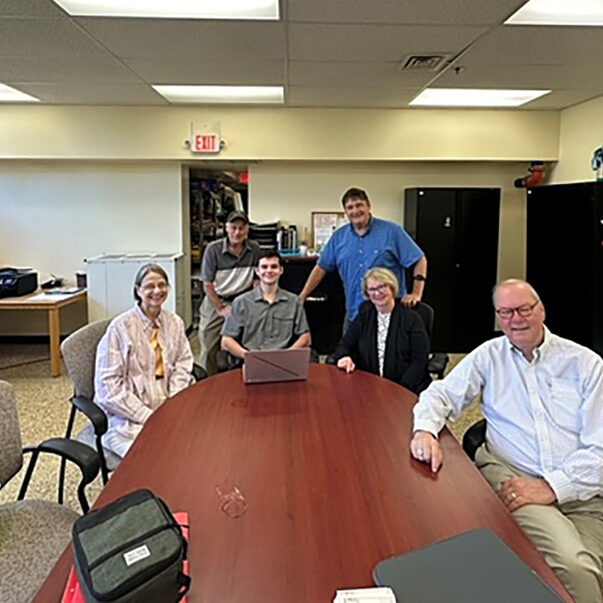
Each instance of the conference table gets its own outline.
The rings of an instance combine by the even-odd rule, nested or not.
[[[154,413],[94,506],[104,505],[133,490],[148,487],[165,500],[172,510],[190,512],[191,603],[306,603],[332,602],[337,589],[371,586],[374,566],[384,558],[405,553],[476,528],[490,528],[567,601],[573,600],[447,429],[440,436],[445,458],[442,469],[434,475],[426,465],[413,459],[409,452],[414,394],[391,382],[360,371],[348,375],[332,366],[311,365],[308,381],[245,385],[238,370],[208,378],[173,397]],[[72,561],[71,547],[67,548],[34,600],[59,602]],[[215,487],[228,479],[239,487],[248,506],[245,514],[234,518],[225,513]]]

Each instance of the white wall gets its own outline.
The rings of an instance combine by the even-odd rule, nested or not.
[[[404,189],[416,187],[494,187],[502,189],[500,246],[499,261],[499,278],[520,277],[525,276],[525,189],[515,189],[513,183],[516,178],[527,174],[527,163],[441,162],[351,162],[311,162],[303,163],[264,162],[250,166],[250,217],[256,222],[269,222],[279,219],[296,224],[303,236],[310,236],[311,211],[341,210],[340,200],[346,189],[352,186],[358,186],[366,190],[372,202],[374,215],[403,224],[404,206]]]
[[[117,251],[134,252],[138,251],[177,252],[183,250],[182,232],[181,169],[178,163],[134,163],[0,162],[0,266],[30,266],[38,270],[41,282],[53,273],[73,282],[76,271],[85,268],[84,259],[104,252]],[[30,334],[47,333],[46,318],[42,312],[8,313],[0,313],[0,333],[4,335],[26,332]],[[70,309],[63,311],[65,319],[63,332],[68,332],[73,322]],[[73,307],[80,321],[82,314]]]
[[[590,181],[595,180],[595,175],[591,168],[591,162],[593,151],[603,145],[603,96],[561,111],[560,118],[560,133],[559,162],[552,173],[548,183],[564,183]]]

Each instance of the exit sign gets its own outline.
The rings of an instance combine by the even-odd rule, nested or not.
[[[193,139],[193,143],[191,147],[192,151],[198,153],[217,153],[220,149],[220,138],[219,134],[196,134]]]
[[[219,153],[223,145],[221,138],[220,124],[216,122],[191,122],[191,135],[189,141],[189,145],[191,152],[205,154],[215,154]]]

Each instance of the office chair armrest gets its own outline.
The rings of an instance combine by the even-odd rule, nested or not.
[[[463,449],[472,460],[475,460],[475,455],[478,448],[482,445],[485,440],[487,425],[486,419],[482,419],[471,426],[465,433],[463,437],[462,444]]]
[[[100,469],[100,461],[97,452],[87,445],[77,441],[64,438],[53,438],[43,442],[37,446],[23,448],[24,453],[33,453],[18,497],[21,501],[25,496],[39,453],[48,453],[57,455],[72,462],[78,466],[82,474],[82,478],[78,487],[78,498],[84,514],[89,510],[89,505],[83,489],[96,478]]]
[[[449,361],[448,355],[444,353],[435,353],[429,358],[428,369],[428,373],[437,375],[439,379],[443,379],[444,377],[445,370]]]
[[[94,427],[95,435],[100,436],[107,432],[108,426],[108,421],[105,412],[95,403],[89,399],[83,396],[74,396],[71,400],[72,404],[88,418]]]
[[[337,363],[337,359],[335,359],[334,354],[329,354],[324,362],[328,365],[336,365]]]
[[[194,363],[192,369],[192,375],[195,380],[195,382],[198,382],[208,377],[207,372],[198,364]]]

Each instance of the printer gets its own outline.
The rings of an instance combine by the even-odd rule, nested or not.
[[[35,291],[38,286],[38,274],[30,269],[18,269],[5,267],[0,269],[0,298],[26,295]]]

